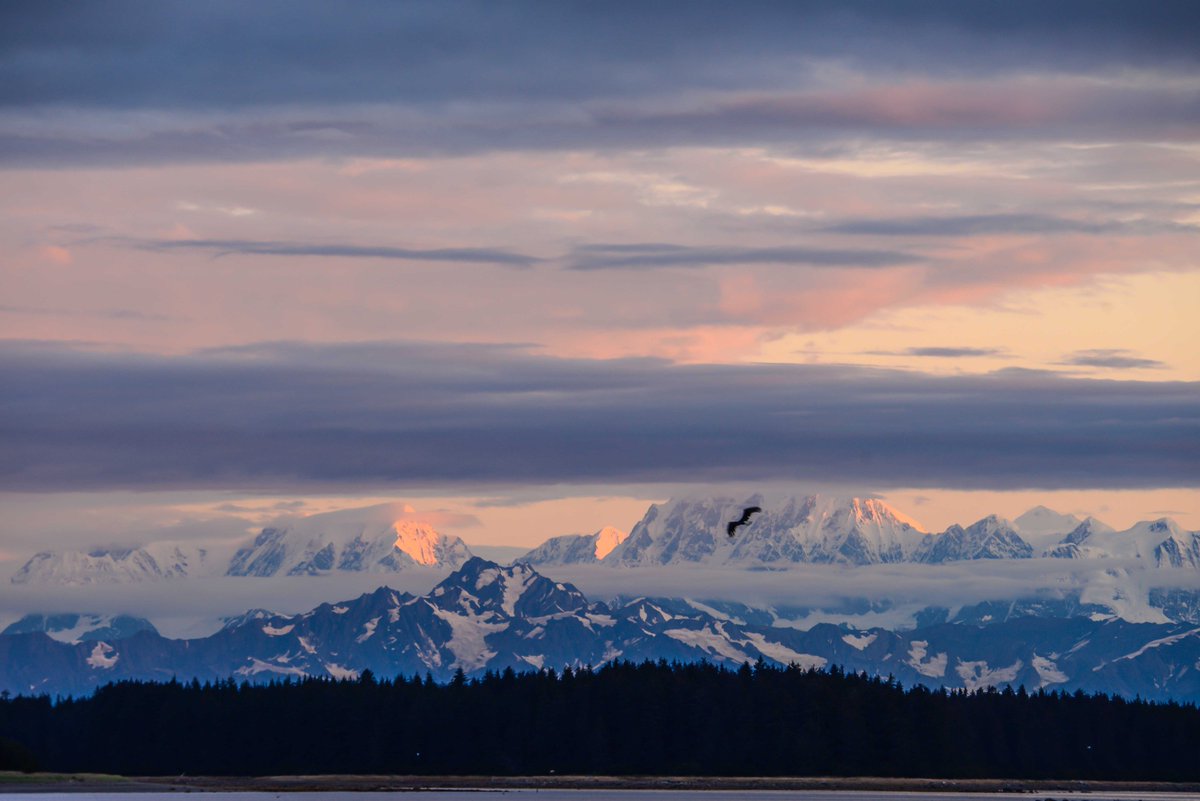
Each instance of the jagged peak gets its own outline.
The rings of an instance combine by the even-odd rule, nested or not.
[[[1077,515],[1061,513],[1044,505],[1037,505],[1024,512],[1012,521],[1014,527],[1021,533],[1036,536],[1062,535],[1076,528],[1082,521]]]
[[[885,521],[907,525],[917,531],[926,532],[924,526],[915,519],[892,506],[882,499],[874,497],[825,493],[800,493],[756,492],[745,496],[690,494],[671,499],[664,504],[656,504],[650,508],[665,511],[688,506],[759,506],[767,513],[780,513],[801,512],[817,518],[832,518],[843,515],[860,522],[872,521],[876,522]]]
[[[395,534],[395,547],[406,554],[419,565],[430,566],[442,564],[445,549],[450,548],[460,549],[466,552],[466,545],[457,537],[450,537],[439,532],[427,523],[411,520],[394,521],[391,528]]]
[[[629,534],[611,526],[605,526],[594,534],[595,544],[594,554],[597,560],[602,559],[607,556],[610,552],[627,539]]]
[[[969,529],[976,530],[991,531],[1004,530],[1015,531],[1016,529],[1011,521],[997,514],[989,514],[967,527]]]

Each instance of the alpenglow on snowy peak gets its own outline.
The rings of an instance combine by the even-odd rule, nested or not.
[[[441,534],[427,524],[397,518],[406,512],[392,503],[380,506],[321,514],[298,519],[284,526],[266,528],[249,544],[239,549],[232,558],[226,574],[232,576],[314,575],[335,571],[364,572],[394,572],[417,566],[456,569],[472,557],[471,553],[461,539]]]
[[[592,535],[566,535],[554,537],[520,557],[515,561],[540,566],[575,564],[593,564],[601,561],[628,537],[627,533],[610,526],[606,526]]]
[[[337,571],[373,573],[393,573],[406,568],[421,567],[455,570],[473,556],[462,539],[440,533],[428,524],[411,518],[412,508],[397,503],[381,505],[312,515],[262,529],[256,537],[240,545],[230,558],[231,545],[220,551],[187,543],[169,541],[155,542],[136,548],[48,551],[35,554],[9,580],[16,584],[80,585],[136,582],[218,575],[239,576],[316,575]]]
[[[626,539],[603,560],[605,564],[628,566],[691,563],[712,566],[779,566],[799,562],[852,564],[857,565],[914,560],[926,535],[917,523],[878,500],[818,495],[768,499],[759,494],[742,497],[683,498],[652,506]],[[726,535],[727,520],[739,518],[744,508],[759,505],[763,510],[732,539]]]

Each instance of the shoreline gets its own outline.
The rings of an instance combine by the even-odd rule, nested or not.
[[[1022,793],[1026,794],[1119,792],[1126,793],[1200,793],[1200,783],[1136,782],[1077,780],[956,779],[853,777],[708,777],[684,776],[439,776],[336,775],[237,777],[206,776],[148,777],[128,777],[97,774],[24,774],[4,773],[0,775],[0,793],[275,792],[413,792],[447,790],[493,791],[516,790],[647,790],[704,791],[708,790],[765,791],[854,791],[948,793]]]

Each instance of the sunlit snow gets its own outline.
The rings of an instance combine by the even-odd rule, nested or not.
[[[248,676],[263,673],[274,673],[278,674],[304,676],[305,672],[302,668],[294,666],[281,666],[251,657],[249,660],[251,664],[238,669],[234,672],[238,675]]]
[[[325,666],[326,671],[335,679],[342,680],[356,680],[360,675],[359,671],[344,667],[336,663],[327,663]]]
[[[877,639],[877,634],[869,634],[867,635],[843,635],[842,641],[859,651],[863,650]]]
[[[373,636],[375,632],[381,617],[377,616],[367,621],[363,626],[363,633],[356,637],[355,641],[358,643],[362,643]]]
[[[1062,683],[1069,680],[1069,676],[1061,671],[1053,660],[1048,658],[1039,656],[1035,654],[1031,660],[1032,664],[1040,679],[1043,687],[1048,685]]]
[[[822,668],[826,665],[828,660],[820,656],[797,652],[781,644],[767,640],[762,634],[755,632],[746,632],[745,637],[764,655],[778,662],[785,664],[795,664],[803,669]]]
[[[1015,679],[1024,664],[1020,659],[1011,665],[1001,668],[991,669],[986,661],[960,661],[955,670],[962,680],[966,689],[971,690],[993,686],[998,686],[1011,682]]]
[[[944,676],[949,658],[945,652],[941,652],[926,660],[928,641],[914,640],[910,644],[908,664],[919,673],[928,677],[935,678]]]
[[[487,634],[505,629],[509,623],[489,623],[479,616],[458,614],[435,608],[433,613],[449,624],[453,634],[446,646],[455,656],[454,667],[460,667],[469,672],[482,667],[497,654],[487,648],[485,638]]]
[[[117,664],[119,657],[114,648],[105,642],[98,642],[93,648],[90,655],[86,661],[91,667],[99,669],[111,669]]]
[[[706,652],[720,655],[739,662],[747,661],[751,658],[745,653],[739,650],[722,635],[707,625],[703,628],[698,630],[688,629],[673,629],[662,632],[667,636]]]
[[[1172,644],[1191,636],[1200,633],[1200,629],[1193,629],[1186,632],[1150,641],[1135,651],[1117,658],[1112,661],[1132,660],[1140,656],[1149,650]]]

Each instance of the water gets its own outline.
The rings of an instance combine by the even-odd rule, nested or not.
[[[799,790],[795,791],[763,790],[641,790],[495,789],[440,790],[405,790],[390,792],[355,791],[297,792],[206,792],[202,801],[373,801],[393,801],[397,792],[420,793],[420,801],[481,801],[480,794],[504,794],[504,801],[681,801],[685,798],[699,797],[706,801],[1002,801],[1015,798],[1010,794],[957,792],[935,793],[928,792]],[[1075,792],[1019,793],[1020,801],[1200,801],[1200,793],[1119,791]],[[183,790],[172,792],[119,792],[107,793],[85,792],[61,793],[49,792],[23,793],[4,790],[0,792],[5,801],[177,801],[181,794],[194,791]]]

